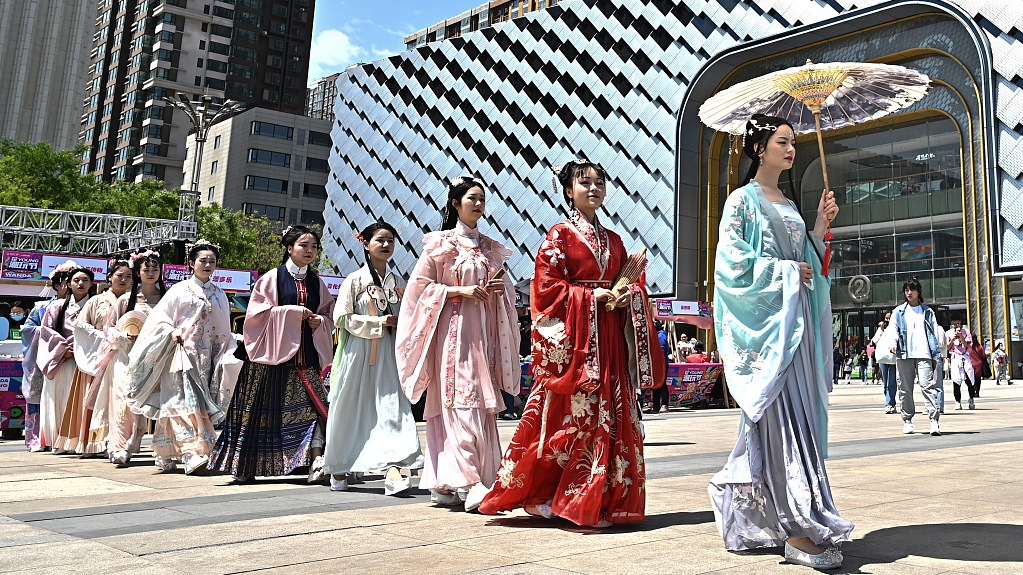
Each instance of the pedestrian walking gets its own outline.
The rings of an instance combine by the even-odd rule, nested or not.
[[[260,277],[253,288],[243,327],[243,335],[247,358],[212,457],[212,467],[231,474],[238,483],[250,482],[257,476],[285,476],[300,468],[308,468],[307,482],[312,484],[324,482],[323,457],[327,411],[326,390],[321,379],[321,369],[329,364],[333,350],[332,319],[334,300],[326,285],[311,266],[319,255],[320,241],[318,232],[297,224],[285,229],[279,241],[283,249],[281,265]]]
[[[386,269],[398,240],[396,230],[389,224],[378,220],[355,235],[364,247],[365,265],[342,281],[334,311],[334,322],[339,334],[339,342],[331,372],[330,409],[327,420],[327,443],[324,455],[324,470],[331,475],[331,491],[346,491],[352,481],[358,481],[359,474],[384,473],[384,494],[394,496],[406,493],[411,489],[410,479],[401,473],[401,469],[418,470],[423,468],[424,460],[410,402],[401,389],[395,356],[395,332],[405,281]]]
[[[625,288],[612,292],[614,280],[630,259],[621,238],[603,225],[596,213],[606,198],[606,172],[598,164],[578,159],[555,170],[555,188],[573,209],[570,219],[551,228],[537,253],[531,305],[537,319],[532,334],[534,383],[521,420],[502,461],[497,483],[480,505],[480,513],[491,514],[520,507],[530,514],[550,518],[557,515],[578,525],[601,527],[644,520],[646,496],[642,436],[636,398],[637,389],[664,385],[665,362],[649,312],[644,277],[637,274]]]
[[[937,334],[941,329],[936,320],[934,312],[924,304],[921,282],[915,276],[904,282],[902,290],[906,301],[892,311],[892,317],[898,333],[898,343],[894,349],[899,386],[898,394],[904,434],[914,433],[912,419],[915,414],[914,387],[919,382],[921,392],[925,400],[930,426],[930,435],[937,436],[941,434],[939,426],[940,411],[934,371],[938,366],[938,360],[942,352]]]
[[[975,370],[970,351],[973,345],[972,333],[962,325],[962,316],[957,313],[952,316],[952,324],[946,335],[951,368],[951,377],[954,387],[953,391],[956,404],[956,410],[962,410],[961,386],[965,385],[967,389],[969,410],[975,409],[976,384],[978,380],[979,370]]]
[[[497,414],[506,408],[500,390],[517,396],[520,388],[519,336],[514,289],[503,267],[513,252],[501,243],[481,233],[478,225],[483,220],[487,197],[483,183],[473,176],[462,176],[450,181],[442,215],[442,229],[423,236],[423,251],[413,271],[401,303],[396,338],[398,376],[406,394],[414,404],[426,393],[425,408],[427,451],[420,488],[430,489],[432,502],[450,506],[465,503],[467,510],[472,510],[495,480],[502,456],[497,426]]]
[[[727,197],[721,219],[715,267],[715,330],[731,395],[742,409],[739,438],[723,469],[712,477],[708,489],[718,528],[729,551],[784,545],[785,561],[820,568],[839,568],[843,558],[838,546],[849,538],[853,525],[840,516],[833,497],[825,465],[829,381],[828,349],[833,346],[830,280],[822,274],[823,236],[839,209],[830,190],[820,198],[813,230],[808,230],[797,205],[778,188],[781,171],[791,169],[796,152],[793,128],[783,119],[755,114],[746,126],[742,152],[753,161],[744,186]]]
[[[993,364],[995,375],[996,385],[1001,385],[1001,381],[1005,380],[1008,385],[1013,385],[1011,378],[1008,377],[1008,356],[1004,348],[1004,342],[998,341],[995,345],[995,349],[992,354]]]

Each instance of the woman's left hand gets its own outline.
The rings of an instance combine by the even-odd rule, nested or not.
[[[837,216],[839,208],[834,196],[834,192],[829,190],[826,194],[822,194],[818,207],[817,213],[817,217],[814,229],[814,234],[823,239],[829,225]]]
[[[322,322],[320,316],[316,315],[310,315],[306,320],[306,322],[311,329],[314,330],[318,329]]]

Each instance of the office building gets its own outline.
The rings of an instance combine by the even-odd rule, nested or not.
[[[902,302],[900,285],[912,275],[921,278],[926,299],[947,326],[949,311],[961,310],[975,333],[1011,342],[1013,360],[1023,359],[1023,147],[1020,127],[1023,116],[1023,39],[1018,13],[983,0],[862,2],[857,0],[760,4],[715,0],[698,5],[654,0],[564,0],[556,6],[453,39],[424,43],[402,54],[345,71],[340,78],[326,217],[328,230],[347,230],[362,222],[350,214],[372,212],[389,221],[407,221],[394,262],[403,273],[410,271],[420,250],[421,233],[439,227],[445,179],[464,173],[478,174],[488,185],[487,231],[516,247],[508,269],[517,282],[531,278],[536,247],[550,227],[565,217],[564,200],[551,187],[551,166],[582,155],[599,162],[609,171],[609,193],[601,219],[623,236],[627,249],[649,248],[647,278],[652,293],[688,300],[713,301],[718,215],[728,192],[738,186],[747,164],[730,151],[731,139],[702,125],[696,112],[713,93],[745,80],[811,60],[886,62],[914,68],[932,77],[931,89],[921,101],[882,119],[823,134],[831,181],[843,207],[834,228],[832,291],[837,341],[848,346],[864,344],[884,311]],[[799,136],[795,174],[805,214],[811,223],[822,183],[815,136]],[[350,268],[361,256],[361,248],[345,233],[331,233],[324,246],[334,264]],[[393,203],[395,190],[409,190],[413,198]]]
[[[335,118],[333,109],[337,94],[336,79],[340,76],[340,72],[334,74],[314,81],[307,89],[306,106],[306,115],[313,118],[324,119],[331,121]]]
[[[97,0],[0,0],[0,74],[0,137],[20,142],[47,142],[59,150],[72,149],[78,142],[79,130],[78,126],[83,110],[82,94],[88,66],[97,4]]]
[[[305,112],[305,96],[315,0],[100,0],[82,123],[82,142],[90,145],[90,151],[82,158],[83,172],[95,172],[102,180],[154,178],[165,180],[169,187],[181,186],[186,135],[192,129],[189,119],[164,101],[179,92],[192,95],[209,94],[217,100],[234,99],[249,105],[300,114]]]
[[[216,203],[231,209],[262,215],[282,226],[294,224],[323,224],[323,212],[326,195],[325,185],[329,175],[328,159],[331,147],[331,121],[262,108],[252,108],[212,126],[204,145],[199,172],[200,204]],[[184,180],[189,187],[192,181],[193,155],[196,147],[193,134],[187,140]]]

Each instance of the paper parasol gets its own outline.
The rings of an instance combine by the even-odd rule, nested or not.
[[[742,133],[749,118],[757,113],[784,118],[791,123],[797,135],[816,131],[824,181],[824,191],[830,190],[821,131],[849,126],[878,118],[909,106],[926,95],[930,82],[927,76],[917,71],[900,66],[866,63],[833,63],[815,64],[808,60],[806,64],[774,72],[732,86],[714,95],[700,107],[699,118],[708,126],[716,130],[738,135]],[[830,257],[830,242],[832,235],[829,223],[823,273],[827,276]]]

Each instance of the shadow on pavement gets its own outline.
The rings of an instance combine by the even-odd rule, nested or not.
[[[912,556],[967,562],[1019,562],[1022,556],[1020,546],[1023,541],[1023,525],[1014,525],[991,523],[949,523],[945,524],[925,524],[894,527],[876,530],[868,533],[862,538],[843,544],[842,549],[845,559],[842,567],[833,573],[860,573],[867,574],[875,572],[869,565],[889,563]],[[954,566],[948,568],[954,571]]]

